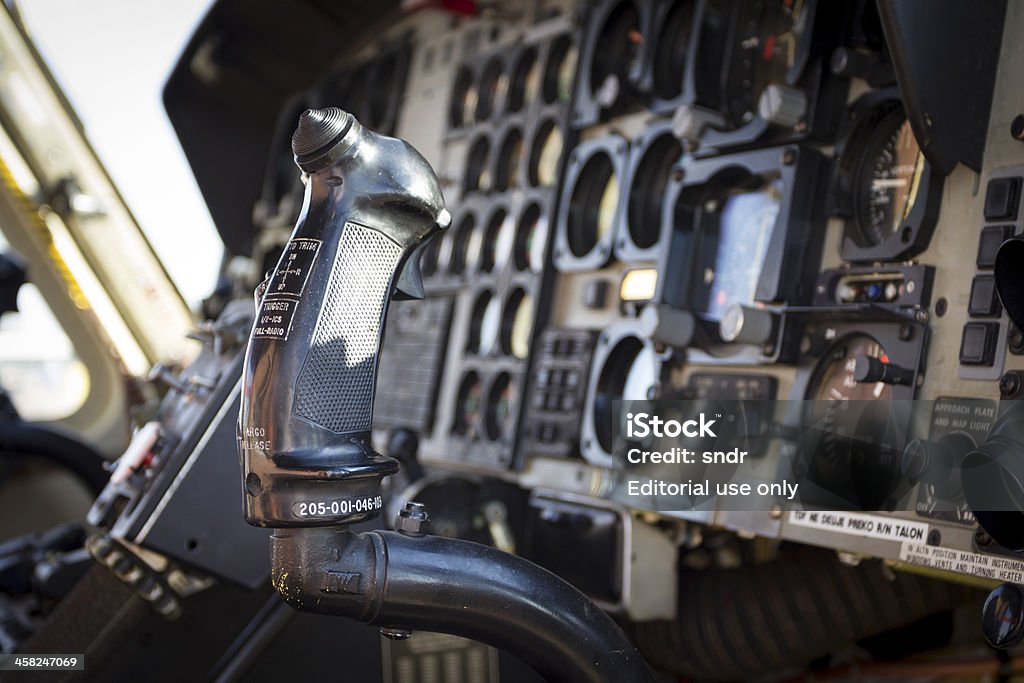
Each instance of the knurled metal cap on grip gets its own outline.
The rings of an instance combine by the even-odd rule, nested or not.
[[[354,119],[350,114],[336,107],[328,107],[321,109],[307,109],[300,116],[297,128],[292,138],[292,149],[296,163],[306,172],[313,172],[326,165],[330,161],[325,159],[323,163],[314,163],[341,141],[353,125]]]

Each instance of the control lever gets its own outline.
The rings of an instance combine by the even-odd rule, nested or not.
[[[393,637],[417,627],[471,638],[509,651],[552,680],[587,682],[652,680],[646,663],[616,624],[583,594],[547,571],[523,559],[480,544],[423,534],[428,512],[420,506],[409,506],[396,531],[352,532],[349,525],[375,517],[382,508],[381,479],[399,470],[396,459],[375,453],[370,442],[374,387],[388,304],[393,296],[423,294],[415,250],[450,222],[435,174],[427,163],[407,142],[374,134],[338,108],[304,111],[292,141],[296,162],[306,175],[305,199],[296,227],[273,273],[257,293],[258,309],[245,357],[237,438],[242,463],[245,517],[250,524],[275,528],[271,541],[271,581],[283,600],[297,609],[346,616],[383,627],[382,632]]]
[[[420,244],[451,222],[435,177],[427,161],[406,142],[366,131],[351,115],[335,107],[304,112],[292,140],[296,163],[307,176],[304,204],[295,230],[263,292],[246,355],[238,437],[245,478],[245,513],[248,523],[264,527],[325,526],[356,522],[373,516],[382,508],[380,480],[398,470],[397,460],[374,452],[369,441],[376,374],[388,303],[401,282],[412,296],[423,291],[417,262],[409,257]]]

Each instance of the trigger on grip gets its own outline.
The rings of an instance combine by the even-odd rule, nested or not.
[[[401,247],[380,232],[348,221],[343,227],[323,301],[322,311],[312,336],[310,350],[299,374],[295,389],[295,411],[297,415],[335,433],[366,432],[371,426],[376,370],[380,347],[383,321],[393,281],[403,254]]]

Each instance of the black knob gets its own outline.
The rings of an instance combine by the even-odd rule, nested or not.
[[[834,50],[830,59],[830,70],[836,75],[860,77],[868,73],[878,60],[877,54],[864,53],[850,48],[840,47]]]
[[[958,469],[964,458],[976,446],[971,438],[963,434],[953,433],[934,441],[921,439],[915,439],[908,443],[902,454],[901,467],[903,473],[912,484],[919,482],[934,486],[937,494],[946,497],[956,497],[960,491],[960,476],[953,476]]]
[[[1024,551],[1024,401],[1009,401],[1006,409],[995,421],[984,443],[965,457],[961,469],[961,480],[965,499],[980,526],[999,544],[1010,551]]]
[[[1003,307],[1010,318],[1018,328],[1024,329],[1024,239],[1018,238],[1012,238],[1005,241],[999,248],[996,254],[994,265],[994,275],[997,292]]]
[[[1004,583],[991,591],[982,608],[982,628],[985,639],[993,648],[1006,649],[1017,646],[1024,638],[1024,591],[1016,584]]]
[[[901,460],[901,469],[905,477],[912,483],[917,483],[927,468],[931,454],[931,448],[929,442],[921,439],[914,439],[908,443],[903,452]]]
[[[312,170],[306,168],[305,164],[319,157],[329,150],[342,139],[351,127],[354,119],[350,114],[336,107],[329,107],[322,109],[308,109],[300,116],[297,128],[292,138],[292,149],[297,163],[305,170]]]
[[[839,47],[832,53],[829,66],[831,71],[836,75],[861,78],[868,82],[873,87],[877,87],[895,82],[895,75],[891,64],[877,52],[867,52],[844,47]]]
[[[853,378],[855,381],[868,383],[881,382],[888,384],[910,385],[913,381],[914,373],[910,370],[894,364],[884,362],[876,358],[864,355],[858,355],[855,359]]]

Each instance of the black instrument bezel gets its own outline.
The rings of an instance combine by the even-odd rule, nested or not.
[[[665,196],[673,174],[682,173],[677,166],[684,161],[684,153],[681,144],[673,137],[670,120],[655,120],[633,139],[630,145],[627,166],[628,171],[622,182],[623,196],[619,204],[618,234],[615,240],[614,256],[617,260],[626,263],[649,262],[657,260],[662,248],[662,231],[660,226],[663,221]],[[632,214],[631,210],[635,184],[646,156],[654,144],[660,144],[667,136],[679,147],[679,153],[669,165],[664,185],[661,190],[660,206],[655,229],[658,234],[653,243],[647,247],[636,243],[632,226]]]
[[[698,226],[677,225],[675,213],[684,191],[693,193],[695,205],[700,206],[713,195],[724,195],[740,181],[753,177],[777,177],[782,181],[783,189],[778,216],[765,256],[755,295],[755,302],[771,305],[797,305],[809,303],[813,293],[810,285],[819,269],[826,221],[816,187],[824,161],[820,153],[810,147],[786,146],[704,159],[688,159],[680,166],[683,178],[670,180],[663,209],[661,251],[658,263],[659,277],[655,298],[657,302],[693,312],[697,320],[696,333],[691,346],[707,351],[708,357],[700,360],[707,363],[770,362],[776,358],[781,344],[766,355],[767,349],[738,349],[721,341],[717,322],[696,311],[704,307],[707,287],[701,287],[702,255],[717,256],[717,240],[698,209]]]
[[[581,142],[569,153],[563,179],[559,210],[555,233],[553,259],[556,269],[562,272],[577,272],[601,269],[610,261],[613,255],[613,245],[620,232],[621,206],[625,198],[626,163],[628,158],[628,141],[615,133],[604,137]],[[596,237],[595,242],[586,253],[578,255],[573,252],[569,235],[573,196],[582,174],[590,161],[600,154],[605,155],[611,163],[612,173],[619,187],[618,202],[613,213],[612,225],[605,235]]]
[[[891,235],[877,245],[864,245],[858,237],[863,233],[857,222],[856,204],[861,170],[868,161],[863,154],[873,136],[876,123],[903,106],[898,87],[890,87],[871,92],[858,99],[850,108],[835,147],[834,179],[830,195],[830,212],[843,218],[846,222],[839,254],[844,260],[852,263],[906,260],[927,249],[936,224],[941,205],[944,178],[928,161],[924,159],[917,198],[900,231]]]

